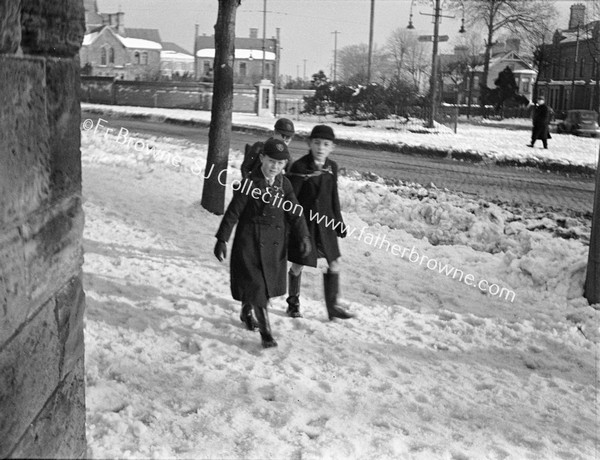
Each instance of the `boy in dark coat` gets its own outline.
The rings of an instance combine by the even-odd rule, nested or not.
[[[257,142],[251,145],[246,143],[244,159],[240,168],[242,173],[242,177],[246,177],[255,168],[257,164],[260,164],[259,157],[262,151],[264,144],[263,142]],[[276,139],[281,139],[288,147],[295,133],[294,125],[292,121],[286,118],[280,118],[275,123],[272,137]]]
[[[262,340],[262,344],[265,348],[278,346],[272,336],[267,309],[269,298],[286,294],[287,245],[286,222],[300,238],[299,250],[304,256],[310,252],[310,241],[302,208],[298,203],[289,180],[281,174],[289,158],[289,154],[286,144],[281,140],[271,138],[265,143],[261,157],[261,167],[256,169],[240,183],[224,215],[216,235],[217,241],[213,252],[219,261],[223,260],[227,253],[226,246],[235,225],[237,224],[231,255],[230,271],[231,291],[234,299],[242,301],[244,308],[241,319],[248,327],[248,322],[252,323],[252,308],[256,316]]]
[[[354,317],[336,304],[339,288],[339,262],[340,254],[337,238],[346,236],[346,228],[341,213],[337,186],[338,168],[337,163],[328,158],[334,149],[334,131],[327,125],[318,125],[313,128],[308,143],[310,149],[309,153],[294,162],[287,174],[300,204],[302,205],[311,240],[311,252],[307,255],[301,254],[294,242],[294,234],[292,230],[288,260],[293,263],[288,274],[289,291],[287,315],[296,318],[301,317],[299,297],[303,265],[316,267],[318,258],[326,258],[329,270],[324,275],[324,287],[325,301],[330,321],[334,318],[346,319]]]
[[[542,141],[544,149],[548,149],[547,141],[550,137],[549,130],[549,125],[552,112],[550,108],[545,104],[545,100],[543,96],[537,98],[537,105],[534,106],[533,113],[533,122],[531,143],[527,145],[530,147],[534,147],[535,142],[538,138]]]

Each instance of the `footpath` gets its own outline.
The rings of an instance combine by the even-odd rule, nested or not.
[[[389,120],[370,122],[368,126],[344,122],[331,117],[303,117],[299,120],[289,116],[294,121],[298,139],[306,138],[315,124],[322,123],[332,125],[336,133],[336,144],[357,146],[369,150],[383,150],[407,154],[512,167],[525,167],[569,174],[595,175],[599,153],[599,139],[578,137],[566,134],[553,133],[547,150],[541,148],[541,142],[534,148],[526,147],[530,140],[530,120],[509,120],[477,124],[459,123],[457,133],[442,125],[437,125],[432,129],[424,129],[419,120],[413,120],[409,126],[397,121]],[[82,111],[88,114],[110,114],[190,126],[209,127],[211,115],[210,111],[106,105],[81,103]],[[272,131],[275,117],[259,117],[253,114],[234,113],[232,119],[232,130],[263,135]]]

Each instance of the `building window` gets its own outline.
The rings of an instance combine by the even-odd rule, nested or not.
[[[246,77],[247,73],[247,65],[245,62],[241,62],[239,66],[239,71],[240,77]]]
[[[141,65],[148,65],[148,53],[146,52],[142,52],[141,55]]]
[[[528,78],[523,78],[522,83],[522,93],[528,93],[530,90],[530,79]]]
[[[114,64],[115,60],[115,55],[114,48],[111,47],[109,50],[109,62],[110,64]]]
[[[579,76],[583,78],[585,73],[585,58],[582,58],[580,64],[579,72]]]
[[[563,78],[567,79],[570,75],[571,67],[570,61],[569,59],[565,59],[564,63],[564,67]]]
[[[101,48],[101,55],[100,62],[101,60],[101,65],[106,66],[107,64],[107,52],[106,48]]]
[[[203,74],[205,75],[209,75],[211,67],[210,65],[210,61],[203,61]]]
[[[136,51],[134,54],[134,63],[136,64],[140,64],[140,53]]]

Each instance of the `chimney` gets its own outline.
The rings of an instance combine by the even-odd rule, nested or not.
[[[493,56],[504,52],[505,48],[505,44],[502,42],[495,42],[492,47],[491,50],[491,54],[492,58]]]
[[[250,28],[250,38],[257,39],[258,37],[258,28]]]
[[[454,47],[454,55],[461,58],[461,59],[468,58],[469,54],[469,47],[467,46],[462,45],[458,45]]]
[[[585,22],[585,12],[586,8],[585,5],[580,3],[581,4],[575,4],[570,7],[570,16],[568,29],[571,30],[575,29],[579,26],[583,26]]]
[[[510,38],[506,40],[506,42],[505,51],[508,52],[513,51],[518,54],[520,49],[520,39],[516,38]]]
[[[124,13],[120,11],[116,13],[116,29],[118,34],[122,36],[125,36],[125,32]]]

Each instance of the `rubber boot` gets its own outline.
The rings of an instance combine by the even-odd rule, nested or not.
[[[254,318],[252,312],[253,308],[251,304],[243,302],[242,305],[242,310],[240,315],[240,319],[245,326],[247,330],[253,331],[258,328],[258,324]]]
[[[324,274],[324,288],[325,300],[329,319],[332,320],[335,318],[346,319],[355,317],[337,305],[337,300],[339,289],[339,274],[329,271]]]
[[[261,337],[261,341],[263,348],[277,347],[277,343],[272,337],[270,324],[268,315],[267,306],[261,306],[253,305],[255,315],[258,323],[258,327]]]
[[[289,296],[286,300],[288,304],[286,312],[290,317],[295,318],[302,318],[302,314],[300,312],[300,305],[299,298],[302,272],[295,276],[291,270],[288,273],[288,282]]]

